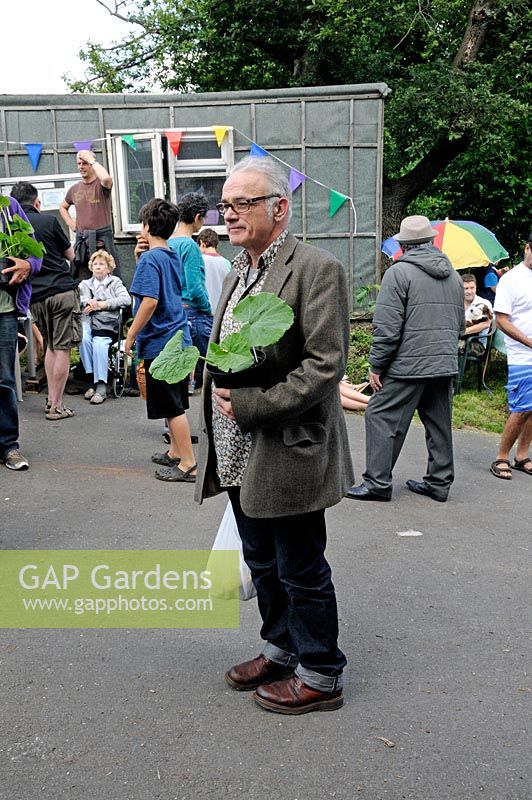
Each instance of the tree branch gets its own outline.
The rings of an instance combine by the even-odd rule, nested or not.
[[[136,16],[134,15],[125,16],[119,12],[120,7],[127,6],[127,0],[115,0],[114,5],[114,10],[108,6],[105,0],[95,0],[100,5],[112,16],[125,22],[138,25],[148,32],[151,28],[147,25]]]
[[[485,40],[488,28],[496,13],[498,4],[497,0],[476,0],[471,10],[469,17],[468,24],[461,43],[453,62],[453,69],[458,70],[462,69],[477,58],[479,52]]]

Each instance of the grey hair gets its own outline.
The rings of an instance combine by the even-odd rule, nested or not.
[[[251,171],[260,173],[264,175],[268,178],[271,193],[280,195],[288,199],[288,207],[287,224],[292,216],[292,192],[290,186],[289,180],[279,163],[270,157],[255,157],[249,156],[237,162],[229,171],[228,178],[236,173],[246,171]],[[277,198],[271,198],[267,204],[271,214]]]

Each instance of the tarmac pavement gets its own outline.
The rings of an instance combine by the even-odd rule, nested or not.
[[[238,630],[0,630],[0,800],[193,800],[252,798],[259,800],[403,800],[528,800],[530,796],[530,746],[525,727],[530,717],[530,546],[532,481],[518,471],[510,482],[495,479],[487,470],[496,453],[498,436],[460,431],[455,434],[456,481],[446,505],[412,494],[404,486],[406,478],[422,478],[426,459],[422,427],[412,427],[395,472],[394,496],[391,503],[364,503],[346,499],[328,512],[329,555],[338,596],[342,647],[348,658],[344,708],[338,711],[286,717],[256,707],[250,695],[229,690],[222,675],[232,664],[259,654],[257,601],[241,602],[241,624]],[[143,401],[127,397],[94,407],[78,395],[67,399],[78,415],[53,423],[43,417],[44,396],[26,395],[21,408],[21,447],[32,463],[29,471],[17,474],[0,467],[0,549],[210,549],[226,503],[225,496],[194,505],[193,486],[154,481],[150,453],[162,449],[159,423],[146,420]],[[363,417],[348,414],[347,419],[358,483],[364,467]],[[194,397],[191,417],[193,430],[199,403]]]

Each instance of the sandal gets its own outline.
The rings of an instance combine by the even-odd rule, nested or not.
[[[526,464],[532,464],[532,460],[528,457],[524,458],[526,459],[519,460],[515,457],[514,462],[511,468],[515,470],[521,471],[529,475],[532,475],[532,469],[526,469]]]
[[[170,467],[177,466],[180,462],[180,457],[174,458],[169,455],[169,450],[164,453],[156,453],[151,456],[151,461],[155,463],[166,467]]]
[[[509,460],[505,459],[497,459],[490,465],[490,472],[495,476],[504,480],[511,480],[512,478],[511,468]],[[507,465],[507,467],[498,467],[502,464]]]
[[[168,467],[163,467],[160,469],[155,471],[155,477],[159,480],[170,482],[196,482],[196,475],[191,474],[197,467],[196,463],[192,467],[185,471],[182,471],[178,466]]]
[[[50,412],[52,408],[52,404],[47,397],[45,403],[44,410],[45,414],[49,413]]]
[[[59,420],[69,418],[75,416],[75,412],[73,410],[66,407],[60,408],[56,406],[51,406],[49,411],[45,415],[46,419],[51,420]]]

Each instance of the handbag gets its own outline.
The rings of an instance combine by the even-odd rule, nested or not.
[[[105,336],[113,338],[118,334],[119,328],[119,311],[104,311],[97,311],[90,314],[90,324],[93,337],[94,336]]]
[[[252,581],[251,572],[243,557],[242,544],[232,506],[230,502],[228,503],[212,547],[212,551],[235,550],[239,552],[239,585],[237,589],[232,576],[220,576],[216,570],[215,591],[212,592],[213,596],[223,599],[234,599],[238,596],[240,600],[248,600],[256,596],[256,590]]]

